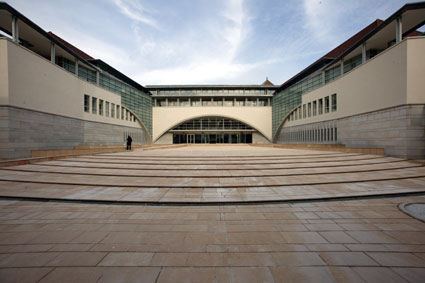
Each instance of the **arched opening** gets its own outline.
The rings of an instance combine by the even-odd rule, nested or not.
[[[188,120],[176,126],[169,131],[173,136],[173,144],[236,144],[240,143],[249,144],[253,143],[253,133],[257,132],[256,130],[242,122],[229,118],[214,116],[207,116]]]

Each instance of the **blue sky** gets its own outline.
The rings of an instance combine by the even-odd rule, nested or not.
[[[261,84],[267,76],[274,84],[281,84],[376,19],[385,19],[406,3],[413,1],[389,0],[177,0],[36,0],[5,0],[11,5],[47,31],[52,31],[92,56],[103,60],[142,85],[161,84]]]

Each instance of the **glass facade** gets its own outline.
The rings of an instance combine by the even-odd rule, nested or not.
[[[176,131],[197,130],[199,131],[210,130],[253,130],[252,128],[243,123],[236,120],[226,118],[218,117],[202,117],[204,118],[199,118],[187,121],[179,125],[172,129],[172,131]]]
[[[193,119],[180,124],[170,131],[173,135],[173,144],[190,143],[213,143],[211,144],[220,143],[252,143],[252,134],[255,130],[247,125],[236,120],[220,117],[203,117],[201,118]]]
[[[276,133],[277,129],[282,122],[285,117],[297,106],[301,104],[303,94],[315,89],[323,84],[322,73],[315,75],[301,81],[288,88],[276,93],[272,100],[272,121],[273,135]]]
[[[338,65],[334,67],[325,71],[325,83],[328,83],[338,78],[341,74],[341,65]]]
[[[75,62],[72,61],[68,59],[63,57],[59,57],[58,60],[58,65],[70,72],[75,74]]]
[[[96,84],[96,71],[91,70],[79,64],[78,67],[78,77],[86,81],[91,83]],[[74,69],[75,71],[75,68]]]
[[[104,74],[100,74],[99,81],[99,86],[117,94],[121,95],[122,104],[134,112],[142,122],[147,129],[152,136],[152,107],[153,105],[151,96],[147,93],[130,86],[118,80]],[[119,115],[119,111],[117,111],[117,115]]]
[[[360,54],[346,61],[344,61],[344,73],[351,71],[351,70],[360,65],[361,65],[362,61],[362,54]]]

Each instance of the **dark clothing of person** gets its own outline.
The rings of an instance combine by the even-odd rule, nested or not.
[[[127,142],[127,150],[131,150],[131,148],[132,138],[129,136],[128,135]]]

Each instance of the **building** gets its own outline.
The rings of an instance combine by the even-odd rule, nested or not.
[[[377,20],[281,85],[273,85],[267,80],[261,85],[179,85],[143,86],[101,60],[94,58],[51,32],[46,32],[5,2],[0,2],[0,27],[2,34],[0,41],[0,159],[14,159],[31,157],[31,150],[41,149],[70,148],[82,145],[122,145],[129,134],[136,144],[203,143],[247,143],[344,144],[350,147],[371,147],[384,148],[387,155],[417,159],[425,159],[425,35],[418,31],[425,23],[425,2],[406,4],[385,21]]]

